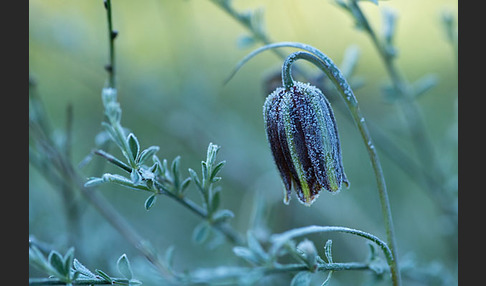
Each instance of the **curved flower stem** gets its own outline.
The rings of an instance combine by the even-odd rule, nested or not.
[[[358,105],[358,102],[344,76],[330,58],[320,51],[312,46],[296,42],[281,42],[267,45],[254,50],[239,62],[234,71],[230,74],[229,79],[249,60],[258,54],[266,50],[283,47],[290,47],[304,50],[310,53],[294,53],[287,58],[282,69],[283,78],[282,79],[283,83],[286,88],[293,83],[290,74],[290,64],[297,59],[306,59],[318,67],[328,76],[345,102],[362,137],[369,155],[373,170],[375,174],[385,227],[386,229],[387,241],[393,257],[388,261],[394,286],[401,285],[401,281],[397,258],[397,250],[393,224],[389,200],[382,168],[369,131]]]
[[[334,232],[338,232],[347,233],[359,236],[367,239],[377,244],[381,248],[385,255],[390,266],[394,259],[392,252],[385,242],[381,240],[377,237],[373,235],[363,231],[355,229],[345,227],[337,226],[317,226],[314,225],[290,230],[280,234],[276,234],[272,235],[270,239],[273,243],[270,252],[276,254],[281,247],[288,241],[295,237],[309,234],[313,233]]]

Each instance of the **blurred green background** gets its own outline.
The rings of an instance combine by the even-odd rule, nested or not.
[[[263,128],[262,107],[266,94],[265,79],[281,67],[282,60],[269,51],[248,62],[228,84],[222,83],[239,60],[261,44],[243,48],[237,44],[250,33],[218,6],[207,0],[169,1],[113,1],[113,26],[119,33],[116,42],[117,85],[123,114],[122,125],[136,134],[143,148],[152,145],[160,145],[159,157],[171,160],[180,154],[182,172],[188,176],[187,167],[198,171],[210,141],[221,146],[218,158],[227,162],[221,174],[222,205],[236,213],[231,225],[244,234],[249,227],[256,199],[267,204],[266,224],[273,234],[308,225],[339,225],[364,230],[386,239],[375,180],[364,145],[343,104],[339,99],[332,100],[340,133],[345,172],[352,186],[336,195],[325,193],[309,208],[292,199],[289,207],[282,204],[283,193],[279,177],[273,162]],[[100,94],[108,75],[102,67],[108,62],[107,21],[102,1],[30,0],[29,5],[29,71],[35,80],[52,124],[61,134],[66,122],[66,109],[69,104],[73,107],[72,162],[79,163],[95,146],[95,137],[102,129],[103,111]],[[441,20],[443,11],[450,11],[457,18],[457,0],[401,1],[380,1],[379,7],[367,1],[359,3],[378,33],[382,27],[381,9],[391,8],[398,14],[395,44],[398,49],[397,65],[411,83],[429,73],[437,76],[438,84],[417,100],[440,167],[447,180],[440,182],[444,192],[457,192],[457,64],[453,48],[447,41]],[[351,17],[331,1],[311,0],[268,0],[264,1],[234,0],[234,5],[238,12],[263,7],[265,31],[273,41],[297,41],[315,46],[339,63],[350,44],[361,48],[355,74],[364,80],[364,85],[355,90],[364,117],[416,162],[417,158],[404,117],[397,105],[385,102],[381,90],[382,84],[390,82],[383,63],[368,36],[355,28]],[[431,273],[446,274],[457,278],[457,223],[443,213],[418,179],[408,175],[378,147],[389,192],[400,258],[405,262],[413,260]],[[152,286],[148,267],[137,251],[120,236],[89,204],[82,200],[81,233],[73,241],[69,238],[62,201],[56,186],[50,185],[31,165],[29,175],[29,234],[63,252],[74,243],[77,258],[90,269],[102,269],[115,274],[116,259],[126,252],[135,269],[135,277]],[[214,250],[191,242],[191,233],[199,218],[167,198],[161,197],[148,213],[142,205],[148,195],[113,185],[103,185],[98,189],[129,222],[161,252],[171,245],[175,246],[175,263],[178,270],[225,265],[246,265],[232,254],[231,245],[225,243]],[[311,237],[321,252],[327,238],[333,239],[334,260],[340,262],[365,260],[368,249],[363,240],[343,235],[320,235]],[[368,281],[366,272],[335,272],[331,285],[361,285],[360,281]],[[100,176],[95,167],[102,163],[101,158],[95,158],[80,171],[86,176]],[[291,276],[283,276],[271,281],[277,286]],[[303,63],[302,68],[313,74],[319,71]],[[427,285],[422,281],[409,281],[404,285]],[[115,168],[105,165],[105,172],[118,172]],[[42,276],[34,269],[30,269],[31,276]],[[280,49],[287,54],[292,49]]]

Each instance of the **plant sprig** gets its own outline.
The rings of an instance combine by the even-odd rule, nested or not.
[[[74,248],[72,247],[63,255],[52,249],[46,257],[38,247],[33,242],[29,242],[29,263],[50,276],[47,278],[29,278],[29,285],[110,285],[114,284],[121,285],[138,285],[143,284],[138,280],[133,278],[133,274],[128,257],[125,254],[121,255],[117,261],[117,268],[119,272],[123,277],[114,277],[99,269],[91,271],[74,257]]]
[[[226,161],[216,163],[216,155],[220,147],[214,144],[210,143],[208,147],[206,161],[201,162],[201,179],[193,169],[189,169],[189,177],[183,178],[180,169],[180,157],[176,157],[169,166],[166,159],[160,160],[156,154],[161,147],[151,146],[143,150],[139,141],[134,133],[127,134],[121,123],[121,108],[117,98],[117,90],[109,87],[102,90],[102,100],[107,120],[101,124],[120,150],[125,160],[120,159],[102,150],[95,150],[95,154],[105,158],[109,162],[131,174],[129,178],[116,174],[105,173],[100,177],[92,177],[85,183],[85,187],[91,187],[108,182],[113,182],[132,189],[147,191],[151,193],[145,202],[145,207],[148,211],[155,203],[158,195],[165,195],[175,200],[204,219],[203,223],[198,226],[195,231],[201,234],[193,236],[197,238],[207,238],[203,234],[208,233],[208,227],[214,227],[223,233],[231,242],[238,244],[243,241],[236,232],[227,224],[228,220],[234,216],[230,210],[220,209],[220,189],[213,186],[221,179],[218,175]],[[192,181],[204,200],[201,207],[186,197],[185,192]],[[198,239],[201,243],[204,239]]]
[[[249,264],[251,267],[237,266],[222,266],[214,268],[204,268],[184,273],[175,274],[182,280],[188,283],[230,283],[241,285],[253,284],[265,276],[273,274],[290,273],[293,277],[290,285],[309,285],[312,274],[320,272],[329,272],[322,285],[328,285],[334,271],[368,271],[375,275],[381,275],[390,271],[387,265],[377,257],[374,247],[370,247],[370,254],[364,262],[334,262],[332,255],[332,241],[328,240],[324,247],[324,255],[325,259],[320,256],[313,242],[305,238],[298,243],[294,240],[298,237],[314,233],[339,232],[348,233],[362,237],[379,246],[384,252],[385,256],[390,256],[391,253],[385,242],[370,234],[359,230],[335,226],[310,226],[294,229],[278,234],[272,235],[269,241],[265,241],[266,247],[255,236],[252,231],[247,231],[247,245],[233,247],[234,254]],[[291,259],[285,259],[286,263],[278,261],[285,257],[290,257]]]

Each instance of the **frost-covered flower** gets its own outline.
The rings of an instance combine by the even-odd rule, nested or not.
[[[309,84],[295,81],[292,87],[287,90],[283,87],[278,88],[268,96],[264,104],[264,118],[267,137],[276,164],[282,178],[285,190],[284,203],[289,204],[291,190],[294,189],[298,198],[303,204],[310,206],[318,196],[322,189],[335,193],[339,191],[343,183],[348,187],[349,183],[343,171],[340,143],[337,128],[332,109],[328,101],[319,89]]]

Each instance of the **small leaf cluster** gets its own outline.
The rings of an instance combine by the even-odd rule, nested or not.
[[[213,186],[222,179],[219,174],[226,161],[216,162],[216,156],[220,147],[212,143],[208,145],[206,160],[201,162],[201,175],[192,169],[188,168],[189,176],[183,177],[180,168],[180,155],[175,158],[170,165],[166,159],[161,160],[156,154],[160,148],[154,145],[142,150],[139,140],[133,133],[126,134],[126,130],[121,126],[121,109],[116,97],[116,88],[103,88],[102,99],[105,109],[105,114],[108,120],[102,123],[111,140],[116,143],[124,157],[124,161],[100,149],[94,152],[131,175],[129,177],[116,174],[106,173],[99,177],[90,177],[84,186],[90,187],[108,182],[112,182],[133,189],[147,191],[151,193],[145,201],[144,206],[146,210],[150,210],[154,205],[159,195],[166,195],[174,199],[205,219],[195,227],[193,234],[193,241],[200,243],[206,241],[209,236],[212,227],[217,227],[234,217],[234,213],[226,209],[220,209],[221,195],[221,188]],[[187,199],[185,192],[192,181],[202,198],[202,205],[200,206]]]
[[[297,244],[294,240],[286,241],[281,248],[276,252],[272,251],[274,245],[271,246],[267,252],[262,245],[249,230],[247,237],[248,247],[238,246],[233,248],[233,252],[239,257],[243,259],[254,267],[262,267],[268,270],[275,269],[286,269],[284,265],[278,263],[277,258],[285,256],[290,256],[294,262],[286,265],[291,265],[296,273],[293,277],[290,285],[294,286],[301,285],[310,285],[313,273],[317,272],[320,266],[333,263],[331,251],[332,241],[328,240],[325,247],[325,254],[327,262],[320,257],[314,243],[306,238]],[[333,271],[331,269],[326,279],[322,285],[328,285]],[[265,271],[263,271],[259,274],[263,275]]]
[[[193,240],[198,243],[205,242],[210,233],[211,225],[216,226],[225,223],[234,216],[233,212],[227,209],[220,209],[221,195],[221,187],[216,187],[213,185],[222,179],[218,175],[223,166],[225,165],[226,161],[223,161],[216,163],[216,156],[220,147],[220,146],[210,143],[207,150],[206,160],[201,162],[201,177],[194,170],[189,168],[190,177],[200,194],[202,199],[202,206],[206,214],[206,219],[196,226],[193,233]]]
[[[265,251],[262,245],[254,235],[252,231],[247,231],[247,246],[237,246],[232,249],[235,255],[243,259],[249,263],[253,266],[267,266],[272,265],[275,259],[269,253]]]
[[[169,167],[166,159],[160,160],[156,154],[160,148],[159,146],[151,146],[142,150],[140,142],[133,132],[127,135],[125,129],[120,125],[121,115],[121,110],[119,104],[116,100],[116,89],[112,88],[104,88],[102,94],[102,98],[108,122],[102,122],[105,132],[109,134],[111,140],[116,143],[125,158],[125,162],[118,158],[101,150],[95,151],[95,154],[103,157],[111,163],[119,167],[130,174],[129,178],[116,174],[105,173],[102,177],[92,177],[84,185],[90,187],[107,182],[113,182],[134,189],[148,191],[152,193],[145,202],[145,208],[148,210],[155,204],[157,195],[162,194],[171,194],[177,197],[182,198],[187,187],[191,180],[190,176],[182,181],[179,165],[180,161],[180,157],[176,157]]]
[[[78,271],[72,271],[73,266],[74,254],[74,248],[69,249],[64,256],[58,252],[54,250],[50,252],[46,258],[42,252],[34,245],[29,245],[29,263],[54,278],[56,278],[63,282],[68,284],[71,283],[77,279],[81,273]]]
[[[128,257],[124,254],[117,260],[117,269],[123,278],[112,277],[103,271],[98,269],[93,272],[91,271],[74,257],[74,247],[69,248],[65,255],[62,255],[58,252],[54,250],[50,251],[47,258],[36,245],[31,243],[29,246],[29,263],[50,276],[46,279],[42,278],[31,278],[30,282],[40,284],[51,285],[59,282],[68,285],[93,285],[106,284],[129,285],[138,285],[143,284],[138,280],[133,278],[133,274]]]

